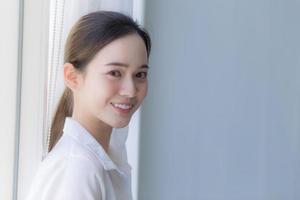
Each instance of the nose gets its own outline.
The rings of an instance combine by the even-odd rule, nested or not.
[[[122,82],[120,94],[122,96],[127,96],[128,98],[135,97],[137,92],[137,90],[136,86],[134,82],[131,78],[127,78],[129,79],[124,79],[124,81]]]

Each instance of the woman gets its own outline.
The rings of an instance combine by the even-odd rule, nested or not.
[[[151,45],[150,38],[146,31],[129,17],[121,13],[106,11],[98,11],[83,16],[72,28],[69,34],[65,48],[64,65],[64,80],[66,87],[58,105],[51,128],[48,153],[47,157],[43,160],[34,179],[26,200],[111,200],[118,199],[123,200],[132,199],[131,188],[131,168],[126,159],[116,151],[116,147],[111,142],[111,136],[113,128],[121,128],[127,126],[134,112],[138,109],[147,93],[147,81],[148,61]]]

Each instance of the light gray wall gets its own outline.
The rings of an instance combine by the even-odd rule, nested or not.
[[[146,0],[146,26],[153,38],[153,51],[151,56],[149,80],[149,92],[143,106],[142,115],[140,154],[139,200],[183,200],[300,200],[300,38],[300,1],[292,0],[253,0],[249,1],[231,0],[188,1],[176,0]]]

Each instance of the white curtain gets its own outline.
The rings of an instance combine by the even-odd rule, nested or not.
[[[51,2],[49,44],[49,65],[48,74],[47,97],[47,125],[45,126],[44,145],[44,157],[47,155],[48,143],[47,139],[50,132],[50,127],[55,108],[62,93],[64,88],[63,73],[63,61],[64,47],[67,36],[72,26],[81,16],[93,11],[102,10],[118,11],[131,16],[141,24],[143,24],[143,1],[139,0],[74,0],[70,1],[62,0],[55,0]],[[118,144],[124,144],[121,154],[127,161],[127,154],[125,146],[126,139],[127,141],[128,160],[132,167],[132,187],[134,199],[137,199],[138,164],[139,134],[140,110],[138,110],[134,115],[128,127],[117,129],[113,129],[113,133],[111,139],[111,143]]]

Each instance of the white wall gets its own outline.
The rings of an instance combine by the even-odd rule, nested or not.
[[[139,199],[148,200],[184,199],[211,200],[261,200],[274,199],[295,200],[300,199],[300,107],[300,43],[299,34],[300,2],[291,0],[282,1],[260,0],[247,1],[223,0],[204,1],[152,0],[146,2],[146,10],[145,23],[153,39],[153,50],[150,63],[149,90],[142,112],[140,154]]]
[[[0,148],[0,199],[7,200],[12,199],[13,195],[14,156],[15,138],[15,128],[16,106],[17,71],[18,63],[18,35],[19,1],[15,0],[9,1],[0,1],[0,22],[1,26],[0,37],[0,58],[1,62],[0,95],[0,122],[1,120],[0,129],[0,139],[1,143]]]

